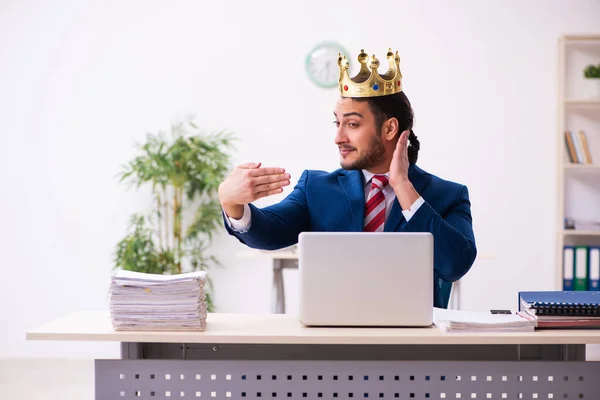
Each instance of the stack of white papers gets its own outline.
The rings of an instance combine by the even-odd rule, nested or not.
[[[124,270],[120,270],[112,277],[109,293],[109,299],[111,320],[115,330],[175,331],[201,331],[205,329],[207,312],[204,287],[206,282],[206,273],[203,271],[173,275],[148,274]]]
[[[435,325],[443,331],[448,332],[533,332],[537,324],[537,319],[528,317],[522,313],[500,314],[493,314],[488,311],[473,311],[451,310],[439,308],[434,308],[433,317]]]

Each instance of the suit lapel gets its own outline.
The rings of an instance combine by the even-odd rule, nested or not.
[[[350,204],[351,218],[352,218],[351,225],[351,231],[363,231],[365,204],[365,199],[363,177],[362,172],[358,170],[352,170],[350,171],[342,171],[342,175],[337,178]]]
[[[384,226],[384,232],[391,232],[396,231],[399,225],[405,221],[402,209],[397,198],[395,197],[392,208]],[[424,172],[414,164],[409,165],[408,177],[416,191],[422,196],[421,192],[425,185],[426,181]]]

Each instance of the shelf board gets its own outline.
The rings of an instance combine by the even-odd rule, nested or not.
[[[600,230],[574,230],[566,229],[568,230],[563,230],[562,232],[564,236],[600,236]]]
[[[596,171],[600,172],[600,165],[596,164],[564,164],[564,168],[570,170],[579,170]]]
[[[600,98],[595,99],[594,98],[590,99],[566,99],[565,102],[566,105],[585,106],[600,106]]]
[[[568,34],[563,36],[564,40],[569,41],[600,41],[600,36],[591,34],[590,35],[582,34]]]

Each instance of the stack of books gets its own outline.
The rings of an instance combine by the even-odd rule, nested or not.
[[[516,313],[509,311],[502,311],[498,312],[492,311],[475,311],[453,310],[438,308],[434,308],[433,316],[434,324],[441,330],[445,332],[533,332],[536,326],[536,320],[524,314]]]
[[[519,292],[519,306],[520,310],[537,319],[537,326],[540,328],[600,328],[600,291],[531,291],[529,292]]]
[[[111,283],[109,291],[109,301],[111,321],[115,330],[174,331],[203,331],[206,326],[207,308],[205,291],[206,273],[202,271],[173,275],[148,274],[123,270],[119,270],[111,279]]]
[[[568,129],[564,134],[565,136],[566,147],[568,156],[571,163],[580,164],[592,164],[593,162],[591,153],[586,134],[582,129],[577,133]]]
[[[587,230],[596,230],[600,231],[600,220],[586,219],[578,219],[574,218],[566,217],[564,221],[564,229]]]

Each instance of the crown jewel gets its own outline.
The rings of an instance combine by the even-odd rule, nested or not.
[[[378,69],[380,62],[374,55],[370,58],[361,48],[361,52],[358,56],[358,60],[360,64],[360,70],[354,78],[349,78],[349,63],[345,55],[338,54],[338,64],[340,68],[339,83],[339,89],[342,97],[374,97],[395,94],[402,91],[400,65],[399,67],[400,59],[397,51],[394,56],[390,48],[386,56],[389,63],[388,71],[382,75],[379,74]]]

